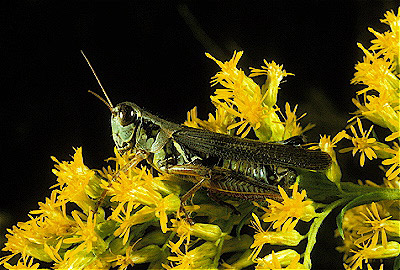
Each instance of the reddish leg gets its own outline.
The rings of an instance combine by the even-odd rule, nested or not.
[[[188,164],[186,165],[176,165],[169,167],[166,171],[171,174],[183,175],[192,176],[196,179],[200,179],[194,186],[181,197],[181,204],[180,209],[185,215],[188,222],[193,225],[195,223],[191,219],[185,208],[186,201],[196,193],[211,177],[211,170],[204,166],[198,165]]]

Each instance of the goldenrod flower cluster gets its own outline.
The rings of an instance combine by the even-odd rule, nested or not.
[[[356,70],[352,83],[362,85],[353,101],[357,108],[354,117],[349,120],[351,130],[343,136],[352,143],[351,147],[343,148],[339,152],[346,152],[351,151],[353,156],[359,156],[359,162],[362,168],[369,160],[378,159],[383,173],[383,179],[364,179],[365,185],[372,187],[376,190],[361,196],[355,201],[349,203],[350,207],[344,207],[346,211],[343,216],[342,226],[337,233],[344,237],[343,246],[336,248],[344,253],[345,267],[351,269],[361,269],[365,266],[370,267],[370,262],[375,259],[393,258],[399,256],[400,252],[399,238],[400,234],[400,205],[399,201],[400,175],[400,151],[399,146],[400,126],[400,7],[396,14],[392,11],[387,11],[381,22],[388,26],[389,30],[381,34],[371,28],[367,29],[376,37],[371,41],[372,45],[367,49],[361,44],[357,44],[365,55],[362,62],[356,64]],[[378,134],[374,134],[374,125],[380,126],[387,130],[387,134],[378,138]],[[370,128],[364,128],[367,124]]]
[[[121,154],[115,151],[115,157],[108,159],[114,165],[100,170],[89,169],[83,162],[82,148],[76,148],[72,161],[59,161],[54,157],[57,182],[49,198],[39,205],[39,209],[30,212],[30,221],[19,223],[8,230],[7,241],[3,250],[11,253],[0,260],[6,269],[35,269],[46,267],[57,269],[125,269],[131,265],[143,264],[152,269],[215,269],[219,268],[240,269],[253,265],[257,269],[310,269],[312,265],[311,256],[318,231],[324,220],[335,208],[341,207],[336,235],[343,237],[343,246],[336,248],[344,254],[345,268],[360,269],[374,259],[392,258],[400,255],[399,174],[399,94],[399,60],[400,17],[392,11],[386,13],[384,21],[391,29],[383,34],[370,29],[376,38],[369,50],[359,45],[365,54],[363,61],[357,65],[353,83],[365,85],[353,101],[358,109],[347,130],[341,130],[336,136],[323,135],[319,143],[309,147],[327,152],[332,157],[332,166],[324,172],[298,171],[297,182],[287,190],[278,186],[281,202],[267,199],[264,203],[229,201],[243,215],[237,215],[229,208],[210,200],[203,191],[198,191],[185,209],[196,223],[188,222],[182,210],[180,197],[192,186],[175,175],[153,173],[148,167],[126,167],[134,156],[134,151]],[[281,141],[301,134],[311,128],[311,124],[302,127],[296,114],[297,107],[286,103],[283,109],[277,105],[279,88],[284,78],[292,74],[285,71],[282,65],[264,60],[264,65],[259,68],[251,68],[248,74],[237,65],[244,52],[236,52],[229,61],[223,62],[206,53],[221,69],[211,80],[212,86],[218,86],[210,100],[215,106],[215,114],[210,114],[208,120],[198,119],[196,107],[189,111],[185,125],[231,135],[245,137],[253,133],[260,141],[270,142]],[[362,167],[371,159],[380,159],[384,177],[383,184],[378,185],[374,179],[356,184],[349,181],[359,179],[343,179],[334,147],[345,138],[352,146],[339,150],[359,156]],[[388,129],[389,134],[382,143],[373,134],[373,125],[363,128],[368,121]],[[307,234],[301,234],[297,228],[300,222],[309,226]],[[264,83],[260,86],[252,78],[258,76],[264,78]],[[98,203],[104,190],[108,191],[105,200]],[[303,251],[297,247],[302,240],[305,244]]]

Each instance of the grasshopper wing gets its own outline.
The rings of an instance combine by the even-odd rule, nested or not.
[[[280,143],[269,143],[222,134],[216,133],[210,131],[197,129],[188,127],[183,127],[172,134],[172,138],[179,144],[188,149],[199,152],[205,155],[238,161],[242,160],[259,164],[301,168],[311,170],[323,170],[328,168],[331,163],[331,159],[328,154],[319,150],[311,150],[298,146]]]

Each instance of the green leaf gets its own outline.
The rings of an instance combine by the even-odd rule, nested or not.
[[[352,200],[346,205],[343,208],[340,213],[337,217],[336,220],[339,232],[342,238],[344,239],[344,235],[342,227],[344,215],[346,211],[357,206],[358,206],[375,202],[383,200],[400,200],[400,190],[394,189],[379,188],[378,191],[371,192],[358,196]]]
[[[306,190],[307,196],[316,202],[330,203],[338,199],[340,194],[339,190],[335,183],[331,182],[324,174],[315,172],[307,171],[299,171],[299,187]]]
[[[394,259],[394,264],[393,269],[396,270],[400,269],[400,256],[397,256],[395,260]]]
[[[253,205],[249,205],[251,206],[249,207],[244,210],[240,211],[240,214],[241,212],[243,216],[240,221],[236,228],[236,234],[240,239],[241,235],[240,232],[244,225],[246,225],[251,217],[252,212],[254,212],[257,207]],[[244,212],[244,216],[243,214]]]

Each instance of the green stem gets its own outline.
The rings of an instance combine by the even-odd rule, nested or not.
[[[222,253],[222,249],[224,242],[225,238],[225,234],[224,237],[223,235],[219,241],[217,249],[217,252],[215,256],[213,261],[213,265],[215,269],[218,269],[219,261],[220,257]]]
[[[172,231],[170,235],[167,239],[163,246],[162,246],[161,250],[164,254],[164,252],[167,248],[169,246],[167,246],[169,242],[173,239],[176,234],[177,234],[176,231]]]
[[[319,214],[317,218],[315,218],[310,228],[308,235],[308,240],[304,255],[304,265],[308,268],[306,269],[311,269],[311,253],[314,246],[316,242],[316,237],[319,229],[322,223],[326,217],[330,214],[332,210],[341,205],[346,203],[348,200],[347,198],[343,198],[336,201],[326,206],[323,212]]]
[[[229,219],[225,224],[220,224],[219,226],[223,232],[222,236],[219,241],[216,254],[213,261],[213,265],[215,269],[218,269],[219,262],[221,254],[222,254],[222,250],[224,242],[226,236],[230,234],[233,228],[233,219]]]

